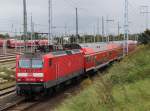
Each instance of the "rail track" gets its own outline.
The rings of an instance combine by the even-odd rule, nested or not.
[[[4,104],[6,105],[0,106],[0,111],[26,111],[32,109],[32,107],[35,107],[43,103],[43,102],[46,103],[50,101],[52,102],[50,103],[53,103],[60,99],[61,100],[63,100],[66,96],[66,94],[77,91],[76,88],[78,87],[77,83],[76,85],[71,85],[67,87],[64,87],[63,90],[58,91],[56,92],[52,92],[54,93],[50,96],[44,96],[44,97],[42,96],[40,97],[36,100],[28,100],[24,98],[20,98],[15,101],[12,101],[10,102]],[[69,93],[68,91],[69,89]]]
[[[38,101],[33,101],[35,100],[31,101],[27,100],[23,97],[18,98],[17,100],[5,103],[5,105],[1,106],[0,104],[0,111],[27,111],[25,110],[29,109],[33,106],[38,104],[40,102]],[[13,93],[14,95],[15,91],[16,90],[10,90],[12,91],[8,91],[2,94],[2,96],[0,94],[0,98],[3,96],[9,95],[9,94]]]
[[[15,55],[10,55],[8,56],[1,56],[0,59],[8,59],[15,58],[17,56]]]
[[[0,54],[0,58],[6,57],[9,56],[15,56],[17,53],[12,54],[14,53],[8,53],[6,54]]]
[[[17,105],[21,103],[26,99],[22,98],[19,98],[19,99],[12,101],[7,102],[4,104],[0,105],[0,111],[5,111],[11,108],[16,106]],[[15,94],[16,89],[15,85],[13,85],[11,86],[0,90],[0,99],[4,98],[11,95]],[[16,96],[16,98],[17,98],[17,97]]]
[[[56,90],[58,91],[54,91],[51,96],[42,96],[40,97],[36,100],[27,100],[24,98],[18,99],[18,100],[7,105],[3,107],[0,107],[0,111],[26,111],[30,110],[29,111],[33,109],[31,108],[37,108],[35,107],[45,104],[43,103],[47,103],[48,105],[49,101],[51,106],[53,109],[55,105],[58,104],[58,100],[60,104],[65,98],[69,97],[69,94],[77,94],[78,90],[79,92],[80,86],[80,82],[76,82],[78,83],[73,84],[75,83],[68,85],[70,86],[66,85],[65,87],[58,89]]]
[[[12,104],[7,107],[6,107],[1,110],[0,111],[7,111],[5,110],[10,111],[25,111],[36,105],[40,104],[38,103],[40,102],[36,101],[30,102],[32,101],[28,102],[24,99],[22,99],[16,102],[17,103]]]
[[[22,54],[20,53],[24,52],[24,50],[20,50],[10,49],[6,49],[6,51],[5,53],[1,47],[0,49],[0,57],[10,56],[18,54]]]
[[[4,63],[11,62],[16,60],[16,54],[10,54],[8,55],[0,55],[0,63]]]
[[[15,85],[11,85],[13,86],[10,86],[6,88],[0,90],[0,98],[2,98],[2,97],[14,92],[15,92],[16,88]]]
[[[0,59],[0,63],[8,63],[16,60],[16,58],[11,58],[7,59],[8,58],[1,60]]]
[[[23,98],[21,98],[19,99],[14,102],[9,103],[3,106],[0,106],[0,111],[12,111],[11,108],[18,106],[20,106],[18,105],[25,101],[25,99]],[[21,111],[19,110],[15,109],[17,110],[12,110],[15,111]]]

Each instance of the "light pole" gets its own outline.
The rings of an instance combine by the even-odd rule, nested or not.
[[[48,45],[52,44],[51,45],[53,44],[52,29],[53,26],[52,21],[52,0],[49,0],[48,3],[49,4],[48,11],[48,15],[49,21],[48,19],[49,28],[48,41]]]
[[[24,28],[24,36],[25,50],[26,53],[27,49],[26,42],[27,40],[26,41],[27,37],[27,13],[26,4],[26,0],[23,0],[23,14]]]
[[[123,52],[124,56],[127,54],[128,56],[128,41],[129,37],[128,32],[129,34],[129,27],[128,23],[129,25],[128,14],[128,0],[125,0],[125,5],[124,9],[125,7],[124,12],[124,49],[123,47],[124,51],[123,49],[124,54]]]
[[[78,8],[76,8],[76,42],[79,43],[79,37],[78,39],[79,34],[78,29]]]

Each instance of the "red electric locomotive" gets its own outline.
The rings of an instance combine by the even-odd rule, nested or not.
[[[17,89],[17,93],[20,94],[26,94],[31,93],[44,92],[48,89],[59,84],[63,83],[63,82],[80,75],[84,73],[84,61],[82,51],[78,49],[74,49],[74,50],[52,52],[48,54],[38,54],[40,53],[32,54],[27,54],[20,56],[18,54],[17,58],[16,73]]]
[[[33,53],[29,53],[22,55],[17,55],[16,64],[16,72],[17,90],[17,94],[22,95],[37,93],[47,92],[48,90],[49,89],[58,85],[81,75],[88,71],[95,70],[96,70],[104,66],[109,64],[110,62],[114,61],[123,57],[123,42],[112,42],[114,43],[92,44],[68,45],[63,46],[62,50],[50,52],[45,54],[46,53],[38,53],[40,52]],[[129,45],[129,51],[133,50],[135,48],[136,44],[135,42],[130,42]],[[51,47],[47,47],[47,49],[49,48]]]

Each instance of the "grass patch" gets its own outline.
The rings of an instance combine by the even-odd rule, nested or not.
[[[140,46],[135,52],[127,57],[122,61],[119,63],[114,64],[110,70],[104,76],[100,76],[95,80],[93,84],[88,87],[84,90],[80,92],[77,96],[73,97],[73,96],[65,101],[62,105],[55,109],[55,111],[149,111],[150,109],[150,49],[149,51],[150,46]]]
[[[5,83],[8,82],[15,81],[15,71],[14,71],[10,69],[5,67],[6,68],[1,68],[0,66],[0,83],[1,85],[0,86]]]
[[[4,83],[0,85],[0,90],[11,86],[16,84],[16,82],[14,81],[11,81]]]
[[[150,80],[148,79],[144,79],[146,80],[140,80],[134,83],[123,85],[125,86],[118,86],[114,87],[113,92],[113,96],[115,101],[115,105],[117,106],[114,107],[115,111],[120,111],[124,110],[129,111],[149,111],[150,109]]]

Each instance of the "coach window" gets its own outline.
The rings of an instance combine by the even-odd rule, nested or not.
[[[109,56],[113,55],[112,54],[112,52],[109,52]]]
[[[89,62],[92,62],[92,56],[89,57]]]
[[[88,57],[86,57],[86,62],[88,62]]]
[[[89,62],[90,62],[91,59],[89,55],[87,58],[86,56],[86,61]]]
[[[92,62],[95,61],[94,56],[92,56]]]

